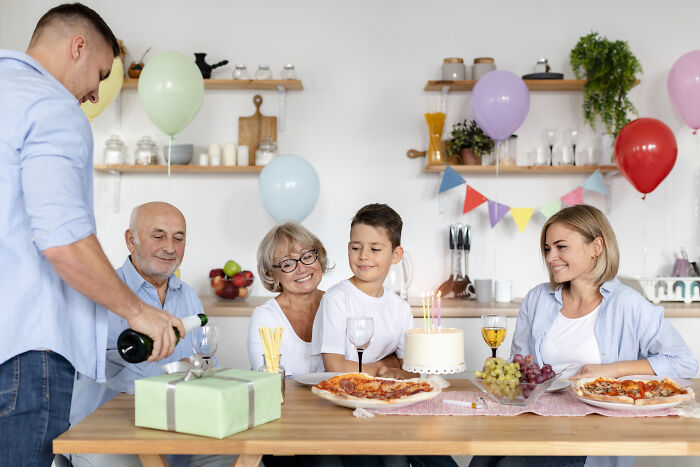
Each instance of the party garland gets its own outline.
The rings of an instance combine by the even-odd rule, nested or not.
[[[527,207],[512,207],[487,198],[467,183],[463,209],[464,215],[487,201],[488,205],[490,223],[492,229],[510,212],[518,228],[522,234],[535,210],[539,211],[547,218],[560,210],[563,204],[567,206],[573,206],[584,202],[583,193],[584,189],[601,193],[607,196],[608,192],[606,185],[600,170],[596,169],[594,173],[579,186],[558,199],[533,208]],[[438,193],[445,192],[462,184],[466,184],[466,180],[447,164]]]

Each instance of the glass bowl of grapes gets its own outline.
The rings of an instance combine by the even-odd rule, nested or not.
[[[541,366],[534,362],[534,357],[530,355],[524,357],[519,354],[515,354],[511,363],[501,358],[487,358],[482,371],[476,371],[471,379],[473,383],[491,399],[503,405],[525,406],[530,404],[545,392],[557,376],[548,363]]]

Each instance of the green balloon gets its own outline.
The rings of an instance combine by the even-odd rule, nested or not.
[[[173,51],[165,51],[151,58],[144,67],[139,77],[138,90],[139,99],[148,116],[158,128],[171,137],[183,130],[197,114],[201,106],[204,92],[204,85],[202,74],[193,61],[181,52]]]

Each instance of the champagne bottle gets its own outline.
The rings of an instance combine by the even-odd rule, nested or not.
[[[139,363],[148,359],[152,352],[153,348],[153,342],[152,338],[144,334],[135,331],[129,328],[123,331],[119,336],[117,342],[117,346],[120,356],[126,361],[130,363]],[[208,324],[208,317],[204,314],[198,314],[183,318],[181,320],[186,332],[189,332],[194,329]],[[180,335],[178,329],[173,327],[177,341],[177,343],[180,339]]]

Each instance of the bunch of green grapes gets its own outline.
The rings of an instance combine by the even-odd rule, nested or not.
[[[501,358],[494,358],[492,357],[487,359],[483,368],[482,371],[476,371],[475,376],[486,381],[512,382],[519,383],[521,375],[519,363],[510,363]]]
[[[512,400],[518,398],[522,393],[522,386],[519,382],[513,381],[492,381],[486,383],[486,390],[491,394],[499,398]]]

